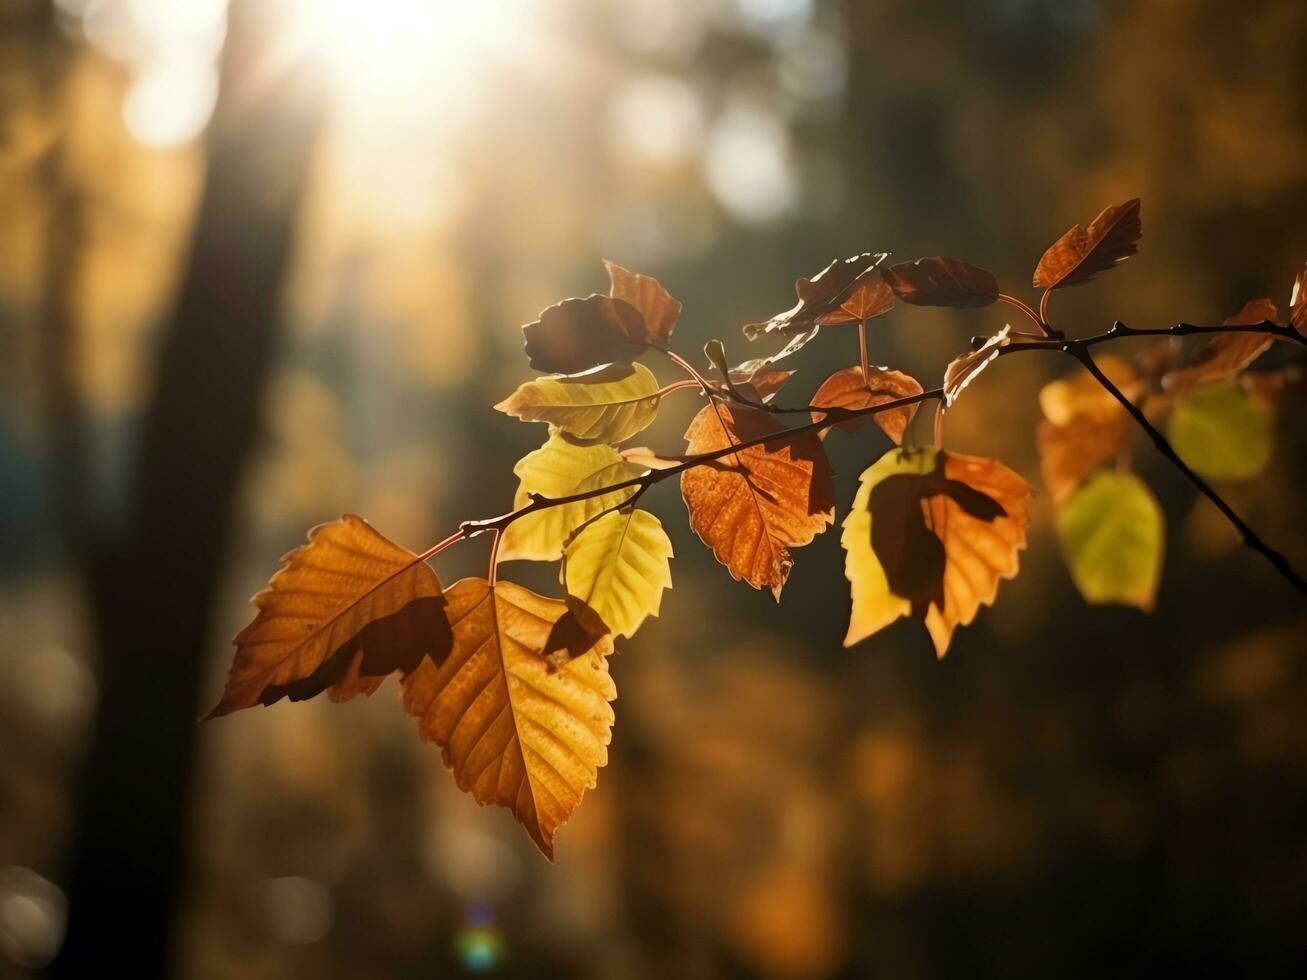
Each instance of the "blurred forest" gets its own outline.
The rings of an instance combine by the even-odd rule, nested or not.
[[[528,375],[518,327],[558,298],[606,289],[601,257],[656,275],[685,303],[681,350],[721,336],[736,357],[752,352],[736,328],[791,304],[794,279],[857,251],[956,255],[986,266],[1019,293],[1047,242],[1112,201],[1143,198],[1142,254],[1102,282],[1058,298],[1059,324],[1073,331],[1220,320],[1257,295],[1283,301],[1307,254],[1307,5],[1298,0],[1000,0],[991,4],[909,0],[0,0],[0,977],[126,975],[198,978],[503,976],[601,978],[1297,975],[1307,939],[1307,605],[1141,440],[1136,458],[1169,518],[1165,575],[1155,612],[1085,606],[1060,562],[1047,493],[1037,497],[1023,572],[940,662],[915,623],[841,650],[849,602],[836,532],[805,548],[780,607],[728,578],[690,531],[671,481],[648,495],[676,544],[675,590],[611,666],[622,696],[609,764],[546,864],[505,812],[479,808],[455,788],[387,691],[346,704],[284,703],[204,724],[253,594],[309,526],[352,511],[414,550],[512,503],[512,465],[542,434],[490,409]],[[1036,392],[1067,365],[1025,356],[996,363],[948,420],[951,446],[1003,459],[1038,487]],[[1285,406],[1271,470],[1220,492],[1299,568],[1307,567],[1307,421],[1301,388]],[[879,322],[871,357],[929,380],[1001,312],[907,309]],[[841,513],[883,438],[831,439]],[[813,344],[798,360],[803,393],[855,355]],[[467,543],[439,558],[444,582],[482,571],[484,545]],[[675,453],[690,409],[665,412],[643,441]],[[510,576],[549,594],[552,570],[511,567]]]

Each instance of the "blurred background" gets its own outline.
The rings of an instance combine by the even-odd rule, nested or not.
[[[545,435],[489,408],[528,376],[518,327],[556,299],[607,289],[601,257],[656,275],[686,304],[677,347],[690,356],[720,336],[735,360],[754,353],[737,328],[791,305],[793,280],[856,251],[957,255],[991,268],[1020,295],[1046,243],[1111,202],[1142,196],[1145,234],[1140,257],[1053,305],[1065,329],[1218,321],[1257,295],[1286,301],[1307,253],[1307,6],[1297,0],[1002,0],[990,4],[889,0],[0,0],[0,976],[247,978],[581,977],[600,978],[1293,975],[1307,939],[1307,605],[1139,440],[1135,459],[1169,516],[1165,577],[1155,613],[1084,606],[1062,565],[1043,492],[1021,574],[938,663],[921,626],[904,621],[851,651],[841,650],[849,603],[836,530],[800,552],[782,606],[730,579],[692,535],[670,481],[646,497],[674,536],[674,592],[612,665],[620,696],[610,762],[545,863],[508,815],[462,796],[398,705],[394,686],[348,704],[282,703],[196,726],[217,695],[248,600],[310,526],[353,511],[415,551],[512,501],[512,463]],[[1066,365],[1025,356],[998,362],[949,417],[949,446],[1002,458],[1038,486],[1036,391]],[[1265,537],[1307,568],[1307,421],[1301,389],[1281,412],[1276,457],[1266,476],[1220,489]],[[901,309],[875,325],[871,356],[933,383],[971,335],[1001,327],[1003,313]],[[834,329],[798,357],[797,396],[857,358],[854,334]],[[830,439],[842,512],[883,438],[870,431]],[[695,398],[687,393],[639,440],[676,453]],[[480,540],[438,559],[445,583],[484,567]],[[504,574],[556,595],[555,571],[514,564]]]

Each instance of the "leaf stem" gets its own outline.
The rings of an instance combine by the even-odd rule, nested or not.
[[[1043,336],[1051,338],[1055,337],[1042,314],[1038,313],[1022,300],[1009,294],[999,292],[998,301],[1005,303],[1018,309],[1033,322]]]
[[[864,384],[869,383],[870,373],[867,332],[868,319],[864,319],[859,322],[858,330],[858,334],[860,353],[860,361]]]

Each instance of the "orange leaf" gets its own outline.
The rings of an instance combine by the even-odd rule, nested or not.
[[[842,260],[835,260],[813,277],[798,279],[795,285],[798,301],[794,307],[763,322],[746,325],[743,329],[747,338],[753,340],[767,333],[781,332],[789,334],[801,334],[813,330],[825,315],[838,308],[844,301],[852,296],[856,286],[884,260],[886,253],[865,253]],[[793,353],[787,346],[786,353]]]
[[[603,260],[611,281],[610,295],[614,298],[627,302],[643,315],[649,335],[653,339],[665,342],[669,339],[682,311],[682,304],[672,296],[658,280],[650,276],[633,273],[621,266],[608,260]]]
[[[715,461],[686,470],[681,477],[681,488],[693,529],[735,579],[743,580],[755,588],[770,588],[778,600],[792,564],[788,548],[805,545],[834,521],[834,498],[831,469],[820,440],[812,432],[746,448]],[[780,431],[783,427],[765,410],[715,404],[706,405],[693,419],[686,433],[690,455],[708,453]]]
[[[982,606],[994,603],[1000,581],[1017,575],[1019,551],[1025,547],[1029,519],[1025,501],[1031,489],[1019,475],[995,460],[927,449],[911,453],[893,450],[862,474],[860,490],[844,526],[842,542],[847,552],[846,573],[852,584],[854,605],[846,645],[857,642],[905,614],[924,622],[940,657],[945,654],[956,626],[970,624]]]
[[[1273,336],[1255,333],[1229,333],[1216,335],[1200,350],[1189,364],[1164,376],[1161,382],[1167,391],[1175,393],[1184,392],[1203,382],[1225,380],[1238,375],[1272,345]],[[1278,317],[1277,305],[1267,297],[1247,302],[1238,313],[1224,321],[1226,326],[1259,324],[1265,321],[1275,321]]]
[[[885,367],[871,366],[869,379],[863,377],[861,366],[856,365],[837,372],[824,381],[812,400],[813,406],[836,407],[857,410],[919,394],[923,391],[921,385],[909,375]],[[901,443],[904,432],[913,419],[918,406],[913,404],[871,415],[836,423],[836,427],[849,431],[856,431],[872,420],[897,444]],[[826,413],[814,411],[811,416],[815,422],[825,418]]]
[[[1116,456],[1126,443],[1129,432],[1128,416],[1122,410],[1116,418],[1098,419],[1084,415],[1076,416],[1063,426],[1045,420],[1038,425],[1036,437],[1043,477],[1056,505],[1064,503],[1082,482],[1101,465]]]
[[[1010,343],[1010,325],[1005,325],[1002,330],[989,338],[977,349],[954,359],[946,368],[944,383],[944,402],[945,408],[951,407],[963,389],[994,361],[1000,356],[1000,350]]]
[[[988,271],[957,259],[935,256],[897,264],[881,271],[884,279],[898,297],[910,304],[926,306],[943,306],[962,309],[989,306],[998,299],[999,289],[996,279]]]
[[[1137,253],[1142,231],[1140,216],[1140,200],[1136,198],[1104,209],[1086,228],[1076,224],[1048,248],[1040,260],[1033,277],[1033,285],[1050,290],[1083,284]]]
[[[283,697],[300,701],[326,690],[333,701],[344,701],[358,694],[371,694],[392,671],[407,674],[429,659],[438,663],[448,650],[450,634],[440,584],[434,571],[413,553],[387,540],[359,517],[347,515],[335,522],[320,525],[309,532],[309,542],[286,554],[267,588],[252,598],[259,614],[235,637],[236,651],[222,699],[207,717],[212,718],[258,704],[271,704]]]
[[[555,831],[572,815],[587,788],[595,786],[598,768],[606,764],[614,714],[609,703],[617,696],[605,659],[613,650],[611,638],[588,638],[557,668],[543,655],[558,627],[572,617],[564,602],[538,595],[514,583],[501,581],[492,587],[483,579],[461,579],[446,592],[453,648],[441,664],[425,661],[404,680],[404,709],[418,718],[420,736],[439,745],[458,786],[483,805],[494,804],[509,808],[542,852],[552,860]]]
[[[895,305],[895,294],[888,284],[882,279],[874,280],[865,278],[857,284],[852,292],[835,308],[820,317],[817,322],[822,325],[835,325],[862,322],[888,313]]]
[[[571,298],[544,309],[537,320],[523,326],[526,352],[532,369],[547,373],[576,374],[604,364],[634,360],[648,348],[651,337],[643,316],[638,309],[624,300],[596,294],[585,298]]]

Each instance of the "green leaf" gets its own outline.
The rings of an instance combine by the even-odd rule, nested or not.
[[[510,396],[495,406],[497,410],[526,421],[545,421],[578,438],[616,444],[626,440],[649,425],[657,415],[661,399],[658,383],[653,373],[641,364],[612,364],[580,375],[554,375],[524,383]]]
[[[658,614],[663,590],[671,587],[670,560],[673,553],[672,544],[657,517],[645,510],[613,511],[585,526],[566,546],[563,579],[568,595],[568,603],[583,621],[591,611],[602,623],[586,623],[593,632],[632,636],[647,617]]]
[[[1235,380],[1201,387],[1176,403],[1169,425],[1169,438],[1178,455],[1199,474],[1212,479],[1249,479],[1259,474],[1269,462],[1273,446],[1272,416],[1267,408],[1250,399],[1241,389]]]
[[[1161,574],[1164,549],[1164,518],[1160,505],[1149,489],[1137,476],[1104,470],[1078,489],[1057,514],[1057,527],[1067,565],[1077,587],[1087,602],[1098,604],[1125,604],[1149,611],[1153,605]]]
[[[551,429],[550,437],[543,446],[520,459],[513,469],[520,481],[513,507],[520,508],[530,503],[533,494],[556,498],[596,489],[640,476],[645,469],[626,460],[609,445],[580,443],[557,429]],[[579,527],[605,510],[618,506],[636,492],[633,487],[571,503],[559,505],[528,514],[511,523],[503,534],[498,553],[500,561],[519,559],[550,561],[561,558],[566,542]]]

